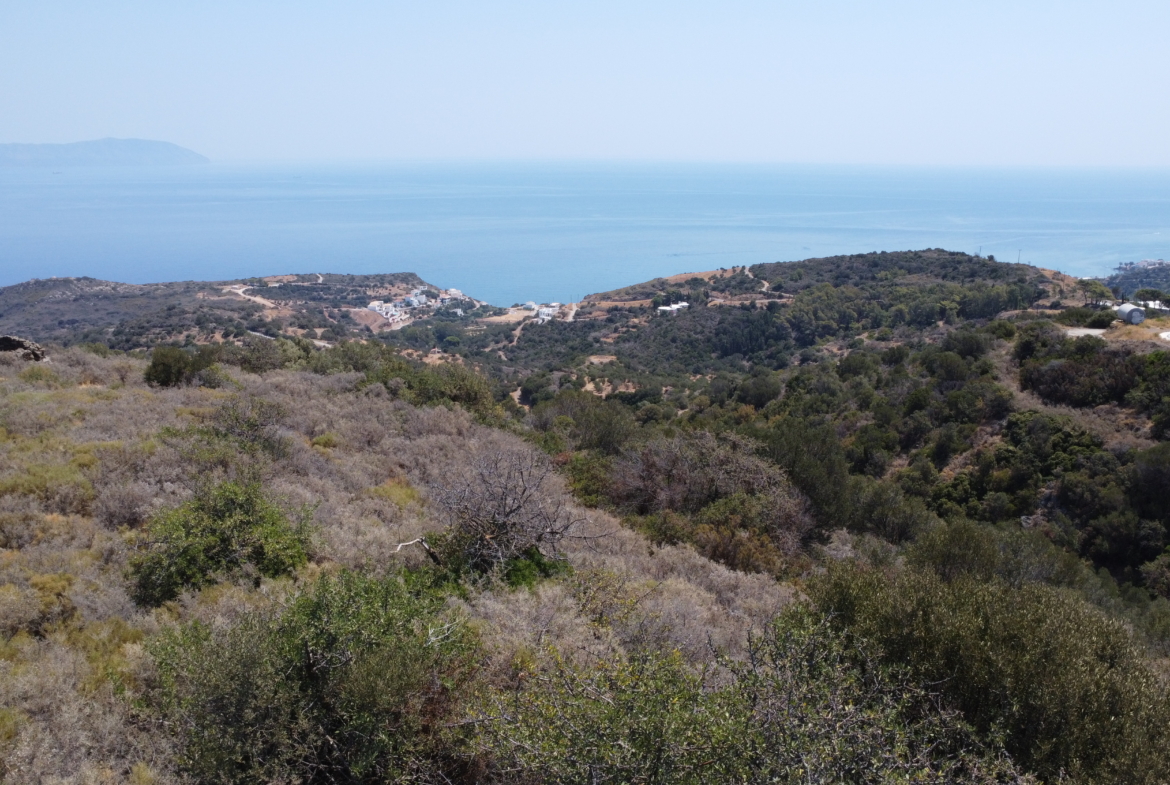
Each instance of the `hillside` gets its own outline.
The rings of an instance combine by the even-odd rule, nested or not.
[[[1154,289],[1164,291],[1170,291],[1170,265],[1160,259],[1155,261],[1129,264],[1121,266],[1113,275],[1101,279],[1104,284],[1111,289],[1117,288],[1123,296],[1130,297],[1137,291],[1141,289]]]
[[[731,782],[1162,783],[1170,761],[1170,383],[1169,320],[1153,316],[1137,335],[1060,274],[942,250],[841,257],[675,276],[591,297],[543,323],[532,314],[438,314],[354,340],[307,340],[285,315],[266,337],[187,331],[145,353],[94,340],[49,347],[44,364],[0,352],[0,768],[6,782],[715,783]],[[141,300],[196,316],[209,298],[275,313],[329,296],[344,304],[421,288],[411,275],[361,278],[312,274],[257,282],[164,285]],[[119,324],[137,324],[133,291],[83,279],[23,284],[30,306],[2,326],[16,334],[36,303],[104,302]],[[656,303],[689,302],[689,308],[663,313]]]
[[[99,140],[60,144],[0,144],[0,166],[50,166],[57,167],[80,166],[166,166],[204,164],[209,163],[207,158],[192,151],[167,142],[147,140],[106,138]]]
[[[69,345],[94,341],[119,350],[145,349],[162,342],[197,343],[240,341],[251,333],[269,336],[282,335],[334,341],[400,326],[368,310],[370,301],[405,297],[418,288],[438,294],[439,290],[410,272],[378,275],[289,275],[221,282],[183,282],[135,285],[84,278],[38,279],[0,289],[0,331],[23,335],[40,342],[52,342]],[[459,319],[442,308],[411,311],[405,323],[436,316]],[[469,299],[459,302],[469,314],[482,305]],[[491,308],[476,314],[494,313]]]

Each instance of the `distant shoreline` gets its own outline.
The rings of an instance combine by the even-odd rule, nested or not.
[[[57,166],[63,167],[84,166],[180,166],[207,164],[211,161],[198,153],[168,142],[150,140],[105,138],[98,140],[59,144],[0,144],[0,167]]]

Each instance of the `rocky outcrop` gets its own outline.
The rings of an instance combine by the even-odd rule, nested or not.
[[[0,352],[14,352],[21,359],[40,362],[45,359],[47,355],[43,348],[34,342],[14,336],[2,335],[0,339]]]

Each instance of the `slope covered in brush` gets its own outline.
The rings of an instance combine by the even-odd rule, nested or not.
[[[1097,339],[1066,334],[1092,307],[1067,308],[1063,280],[958,254],[935,272],[904,267],[922,254],[850,256],[847,281],[820,280],[831,268],[813,260],[810,285],[766,296],[697,288],[691,309],[659,316],[653,297],[674,298],[669,281],[646,302],[599,301],[571,322],[484,324],[433,323],[327,347],[291,334],[122,353],[105,345],[50,349],[47,365],[0,354],[0,624],[0,726],[5,778],[16,781],[594,782],[1160,782],[1166,772],[1170,700],[1163,675],[1170,646],[1170,514],[1159,491],[1170,479],[1163,406],[1170,393],[1167,355],[1150,329],[1113,326]],[[978,311],[963,306],[1015,292],[1031,307]],[[758,272],[735,270],[728,277],[764,287]],[[782,290],[796,266],[769,271]]]

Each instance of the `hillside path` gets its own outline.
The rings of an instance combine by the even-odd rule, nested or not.
[[[274,309],[278,306],[272,301],[258,296],[246,294],[246,291],[252,288],[251,286],[230,286],[224,287],[223,291],[233,293],[247,300],[255,302],[269,308]]]

